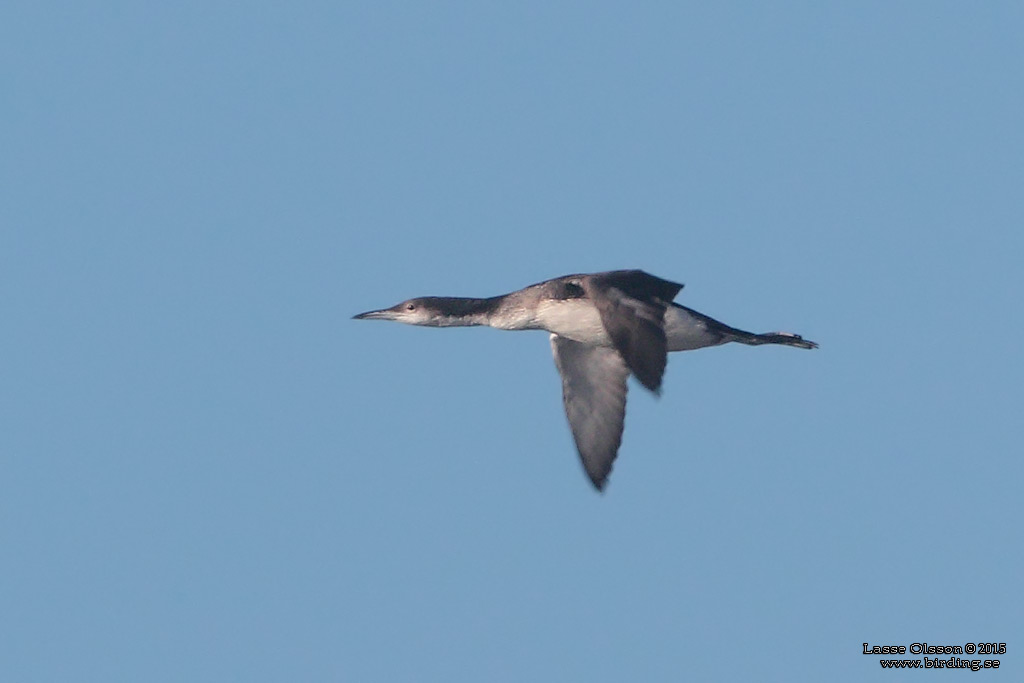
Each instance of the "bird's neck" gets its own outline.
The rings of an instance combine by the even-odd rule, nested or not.
[[[524,305],[520,298],[513,295],[503,295],[489,298],[466,298],[454,297],[438,298],[437,303],[445,314],[438,326],[446,327],[455,326],[487,326],[504,330],[538,329],[535,318],[535,311]]]
[[[456,326],[472,326],[489,325],[489,318],[491,313],[497,306],[499,297],[483,298],[444,297],[438,299],[438,304],[445,313],[444,323],[438,325],[443,327]]]

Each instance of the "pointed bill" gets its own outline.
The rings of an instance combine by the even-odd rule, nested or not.
[[[369,319],[392,320],[396,319],[395,311],[388,309],[381,310],[369,311],[352,316],[352,319],[360,320]]]

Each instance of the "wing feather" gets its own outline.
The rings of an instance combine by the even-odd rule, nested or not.
[[[564,405],[569,424],[585,471],[596,488],[602,490],[606,482],[619,448],[623,431],[629,369],[620,355],[614,348],[589,346],[552,333],[551,342],[555,362],[562,379]]]
[[[667,361],[667,341],[664,329],[664,317],[667,306],[683,286],[664,280],[640,271],[616,271],[584,278],[581,284],[598,309],[602,322],[614,345],[631,371],[644,386],[656,394],[659,390]]]

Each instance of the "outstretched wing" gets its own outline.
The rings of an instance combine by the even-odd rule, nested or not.
[[[598,309],[602,322],[614,345],[628,367],[645,387],[655,393],[659,391],[667,360],[667,342],[664,330],[664,317],[667,306],[684,286],[648,274],[638,270],[605,273],[586,277],[582,281],[583,287]]]
[[[583,465],[591,481],[598,490],[603,489],[620,445],[623,429],[627,388],[626,381],[629,371],[622,357],[614,348],[589,346],[552,334],[550,338],[555,362],[562,379],[564,405],[569,424]]]

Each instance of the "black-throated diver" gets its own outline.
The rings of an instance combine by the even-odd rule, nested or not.
[[[577,274],[551,279],[505,295],[488,298],[422,297],[404,301],[390,308],[358,314],[353,318],[391,320],[414,325],[439,327],[484,325],[505,330],[547,330],[549,334],[555,362],[561,376],[565,411],[585,470],[596,489],[603,490],[620,445],[623,430],[628,376],[631,372],[646,389],[659,394],[668,352],[691,350],[733,342],[751,345],[776,344],[812,349],[818,345],[786,331],[756,334],[734,328],[672,301],[684,285],[667,281],[636,269],[587,274]]]

